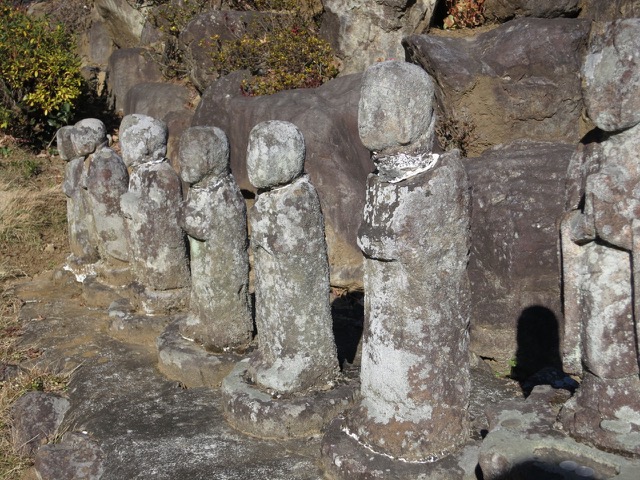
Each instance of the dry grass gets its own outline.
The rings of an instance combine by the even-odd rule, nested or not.
[[[33,460],[16,454],[11,440],[10,413],[13,403],[24,393],[31,390],[50,391],[62,391],[66,386],[68,378],[54,373],[34,362],[41,354],[37,348],[21,345],[20,340],[23,330],[18,314],[23,302],[11,294],[10,282],[16,277],[31,276],[49,268],[62,264],[67,252],[66,215],[66,200],[61,190],[64,162],[58,158],[43,154],[36,155],[21,147],[10,137],[0,137],[0,480],[20,479]],[[24,364],[37,365],[24,368]]]

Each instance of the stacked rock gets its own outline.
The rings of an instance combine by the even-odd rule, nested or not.
[[[134,278],[141,286],[139,306],[149,313],[179,309],[185,307],[190,279],[185,236],[178,223],[178,218],[182,196],[181,179],[166,160],[167,127],[164,123],[149,116],[134,114],[123,117],[120,129],[120,139],[124,163],[131,169],[128,192],[121,196],[121,207],[125,216],[131,250],[131,264]]]
[[[324,439],[323,452],[331,468],[342,478],[356,478],[356,473],[370,469],[371,450],[396,461],[392,467],[399,478],[416,478],[422,467],[411,467],[412,462],[432,462],[458,449],[468,440],[469,425],[467,412],[470,388],[468,348],[469,286],[466,269],[469,247],[469,199],[466,173],[457,151],[440,156],[431,153],[434,137],[434,83],[427,73],[415,65],[394,61],[377,64],[365,71],[359,108],[359,130],[362,141],[373,153],[378,170],[369,176],[364,217],[358,240],[365,257],[365,327],[363,335],[360,400],[354,409],[347,412],[346,421],[335,420]],[[340,439],[340,430],[364,448],[354,454],[353,445]],[[451,467],[446,478],[459,478],[465,473],[458,467]]]
[[[94,153],[107,143],[106,126],[98,119],[85,119],[72,126],[65,126],[58,130],[56,138],[58,151],[62,159],[67,161],[63,186],[64,193],[67,197],[67,217],[70,248],[71,254],[68,260],[70,268],[77,274],[84,274],[85,267],[98,261],[100,257],[98,250],[98,236],[94,223],[90,197],[86,190],[87,182],[87,173]]]
[[[226,401],[225,414],[229,422],[237,428],[255,435],[274,438],[297,437],[317,433],[325,422],[342,411],[352,398],[353,388],[332,388],[339,370],[329,299],[329,271],[322,213],[318,196],[307,175],[303,174],[305,147],[303,136],[293,124],[280,121],[268,121],[256,125],[250,134],[247,156],[248,179],[260,192],[249,214],[250,239],[255,271],[255,317],[258,334],[258,348],[246,362],[241,362],[223,382],[222,389]]]
[[[565,428],[577,439],[610,451],[640,455],[640,370],[639,366],[640,310],[640,193],[640,167],[638,163],[640,152],[640,18],[595,25],[583,69],[583,91],[589,117],[599,129],[584,139],[573,158],[568,170],[567,211],[561,223],[565,326],[563,345],[563,362],[566,371],[582,375],[582,383],[576,395],[564,407],[560,415]]]
[[[220,351],[245,347],[251,339],[253,328],[248,289],[249,285],[249,266],[246,215],[246,205],[239,188],[229,169],[229,146],[227,138],[223,131],[214,127],[192,127],[184,132],[180,140],[179,157],[181,178],[190,185],[188,196],[182,206],[181,224],[189,238],[191,275],[190,312],[179,328],[182,335],[199,343],[209,350]]]

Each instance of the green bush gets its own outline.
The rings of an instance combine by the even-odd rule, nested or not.
[[[243,82],[242,87],[243,93],[250,96],[272,94],[282,90],[319,86],[338,74],[338,69],[330,45],[317,36],[317,25],[314,20],[309,5],[295,0],[248,0],[241,2],[244,9],[263,11],[265,15],[247,25],[243,33],[230,40],[222,40],[219,35],[211,38],[211,56],[215,71],[222,76],[236,70],[249,70],[254,77]]]
[[[71,120],[74,105],[81,93],[82,79],[80,72],[80,60],[75,51],[74,39],[61,24],[53,26],[45,19],[32,18],[21,8],[14,7],[12,1],[0,0],[0,131],[28,139],[32,141],[44,140],[45,135],[51,135],[55,129]]]

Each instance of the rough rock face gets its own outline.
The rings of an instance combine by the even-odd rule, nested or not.
[[[484,15],[487,20],[497,20],[502,21],[516,17],[529,17],[552,18],[564,16],[576,16],[580,10],[579,6],[580,0],[486,0],[484,3]]]
[[[557,221],[564,209],[564,181],[569,163],[575,148],[572,144],[543,142],[522,141],[495,147],[486,151],[480,157],[464,160],[472,190],[471,247],[469,266],[469,276],[471,283],[471,350],[480,356],[492,358],[499,362],[501,368],[508,368],[508,361],[515,358],[522,374],[531,374],[545,366],[560,366],[558,330],[562,321],[559,263],[557,244]]]
[[[581,0],[581,17],[589,18],[599,22],[608,22],[624,18],[629,18],[640,17],[640,2],[637,0],[611,0],[607,1],[595,0]]]
[[[439,89],[439,101],[445,117],[454,120],[466,115],[473,124],[478,138],[469,151],[470,156],[477,155],[488,147],[520,139],[577,143],[585,132],[581,119],[583,103],[579,74],[586,47],[589,30],[589,21],[574,19],[550,19],[523,18],[508,22],[492,30],[467,39],[428,35],[414,35],[402,40],[411,61],[420,65],[435,78]]]
[[[246,210],[245,202],[238,187],[229,170],[229,146],[225,133],[215,127],[193,127],[185,132],[181,138],[179,159],[182,179],[191,184],[187,199],[182,203],[181,224],[189,236],[190,254],[191,286],[189,314],[184,322],[180,323],[180,333],[209,349],[221,350],[246,346],[251,339],[253,328],[248,290],[249,284],[249,267]]]
[[[35,459],[35,469],[39,478],[45,479],[64,478],[81,478],[87,480],[100,480],[104,473],[105,454],[101,447],[87,435],[79,432],[71,432],[64,435],[59,443],[45,445],[38,452]]]
[[[329,294],[329,272],[324,235],[324,224],[317,193],[306,175],[301,176],[304,160],[304,140],[299,130],[290,123],[279,121],[260,123],[251,132],[247,157],[249,177],[268,190],[259,194],[249,214],[252,250],[254,258],[256,299],[255,306],[259,346],[250,361],[249,372],[253,381],[262,387],[284,393],[301,392],[313,387],[321,387],[334,378],[338,370],[337,354],[333,336]],[[265,165],[277,164],[275,171],[280,175],[272,176]],[[286,178],[292,179],[283,185],[280,181]],[[290,147],[290,152],[283,154]]]
[[[119,48],[130,48],[138,45],[144,24],[145,18],[141,10],[135,9],[129,1],[125,0],[95,0],[94,4],[97,12],[103,20],[110,33],[112,39]]]
[[[123,104],[123,109],[124,115],[135,114],[135,113],[147,115],[159,119],[165,119],[170,112],[186,110],[189,104],[191,94],[188,88],[180,85],[155,82],[145,82],[134,85],[127,92]]]
[[[227,133],[231,149],[231,169],[241,189],[256,192],[255,187],[248,181],[245,159],[250,130],[257,124],[267,120],[276,119],[293,122],[301,131],[305,139],[306,149],[305,167],[319,195],[325,222],[332,285],[354,288],[362,288],[362,255],[356,244],[357,230],[361,221],[361,212],[363,207],[366,176],[373,168],[369,151],[363,147],[358,135],[357,116],[361,75],[352,75],[335,79],[316,89],[304,89],[288,91],[262,97],[249,98],[240,95],[239,76],[232,74],[211,85],[205,92],[192,120],[192,125],[206,125],[217,126]]]
[[[256,12],[226,11],[213,10],[197,16],[191,20],[180,34],[179,40],[181,49],[185,52],[185,62],[189,73],[189,77],[199,91],[203,92],[218,75],[210,70],[213,64],[210,57],[211,43],[211,36],[219,35],[221,41],[232,40],[242,35],[250,23],[258,20],[263,14]]]
[[[584,140],[574,156],[570,165],[567,199],[568,212],[563,216],[561,228],[565,326],[563,349],[564,366],[568,370],[583,374],[583,381],[577,393],[562,409],[561,418],[563,425],[576,439],[589,442],[600,448],[638,456],[640,452],[640,397],[638,325],[639,304],[638,257],[640,253],[640,204],[638,160],[640,149],[640,118],[633,108],[640,92],[639,67],[635,60],[640,23],[635,19],[605,24],[594,29],[583,71],[585,76],[584,91],[589,114],[597,125],[607,131],[599,132]],[[626,81],[621,85],[620,74]],[[618,88],[620,94],[612,96]]]
[[[342,75],[360,72],[377,61],[391,59],[404,59],[404,54],[400,41],[405,36],[426,31],[429,26],[437,0],[376,0],[372,1],[356,0],[325,0],[321,35],[332,43],[335,52],[342,62]]]
[[[592,31],[589,53],[582,69],[585,87],[585,97],[588,114],[598,128],[607,131],[613,131],[626,129],[640,122],[640,99],[638,95],[640,88],[640,70],[637,66],[640,61],[640,17],[612,23],[596,24]]]
[[[109,94],[109,98],[117,113],[123,113],[125,108],[125,101],[127,94],[131,88],[140,83],[153,82],[157,82],[161,81],[163,77],[157,64],[145,56],[145,50],[141,48],[124,48],[117,50],[110,56],[107,73],[107,87]]]
[[[53,440],[58,428],[62,423],[65,414],[70,407],[70,402],[65,398],[55,394],[33,391],[25,394],[16,401],[11,410],[12,423],[11,427],[12,439],[14,446],[19,453],[25,455],[33,455],[41,445]]]

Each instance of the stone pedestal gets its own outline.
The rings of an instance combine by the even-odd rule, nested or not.
[[[258,124],[251,132],[247,157],[249,179],[256,188],[263,189],[249,213],[252,249],[255,269],[256,323],[258,334],[258,348],[225,379],[222,386],[225,404],[225,415],[230,424],[253,435],[267,437],[303,436],[318,432],[322,426],[348,405],[353,393],[353,387],[336,389],[336,383],[340,378],[329,300],[329,276],[323,219],[317,194],[306,175],[302,174],[305,150],[303,137],[297,128],[290,123],[275,121]]]

